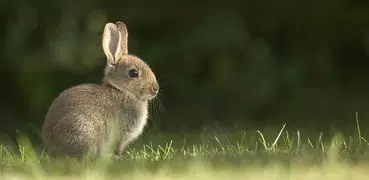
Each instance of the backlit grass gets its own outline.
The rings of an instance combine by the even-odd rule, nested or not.
[[[295,179],[326,179],[331,180],[350,179],[369,179],[369,144],[362,135],[358,124],[357,133],[352,136],[345,136],[338,134],[326,141],[322,132],[313,138],[305,137],[299,132],[289,132],[284,124],[279,131],[273,132],[274,136],[266,136],[262,131],[203,134],[188,136],[184,138],[172,139],[170,135],[164,136],[147,133],[144,137],[130,146],[121,160],[111,156],[95,160],[53,159],[42,151],[36,152],[27,138],[20,138],[18,148],[12,149],[4,145],[0,146],[1,170],[0,179],[111,179],[256,179],[276,180]]]

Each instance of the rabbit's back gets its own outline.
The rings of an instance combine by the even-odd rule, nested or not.
[[[115,90],[109,87],[95,84],[84,84],[82,85],[75,86],[64,91],[53,101],[46,116],[43,128],[43,139],[46,146],[51,152],[57,154],[63,154],[73,156],[81,156],[89,151],[94,154],[98,153],[101,150],[102,144],[108,137],[109,130],[108,126],[114,119],[119,111],[117,103],[124,97],[115,92]]]

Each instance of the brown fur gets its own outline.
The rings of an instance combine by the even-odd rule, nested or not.
[[[97,156],[109,149],[110,145],[116,146],[117,153],[121,155],[127,145],[138,137],[142,132],[147,120],[147,115],[148,101],[155,97],[159,89],[159,85],[154,74],[146,63],[137,57],[127,54],[127,40],[128,35],[126,27],[123,23],[119,22],[115,25],[109,22],[105,27],[103,37],[103,45],[104,51],[107,57],[107,64],[105,70],[105,76],[101,85],[95,84],[83,84],[72,87],[62,92],[53,102],[48,110],[42,130],[42,139],[48,151],[54,155],[63,155],[80,158],[86,155],[93,156]],[[128,72],[132,69],[137,69],[139,76],[134,78],[130,77]]]

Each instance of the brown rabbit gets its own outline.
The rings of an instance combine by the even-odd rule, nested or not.
[[[137,57],[132,55],[128,55],[128,33],[125,24],[120,21],[115,24],[108,22],[105,26],[102,39],[102,44],[107,60],[103,81],[102,85],[94,84],[83,84],[72,87],[62,92],[53,102],[48,110],[42,130],[42,138],[45,146],[48,152],[53,155],[59,155],[80,158],[86,155],[96,157],[100,155],[112,145],[116,147],[116,154],[121,155],[127,145],[138,137],[142,132],[147,122],[148,112],[148,102],[158,94],[159,89],[159,85],[154,74],[148,65],[144,61]]]

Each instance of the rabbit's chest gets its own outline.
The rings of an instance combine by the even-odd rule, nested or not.
[[[133,126],[131,127],[130,136],[132,139],[136,139],[143,131],[144,128],[147,123],[147,109],[145,109],[139,114],[138,114],[137,118]]]
[[[122,135],[131,140],[135,139],[142,133],[144,128],[147,123],[148,112],[147,107],[148,106],[142,105],[141,107],[132,109],[127,111],[124,111],[121,115],[121,120],[123,123]]]

